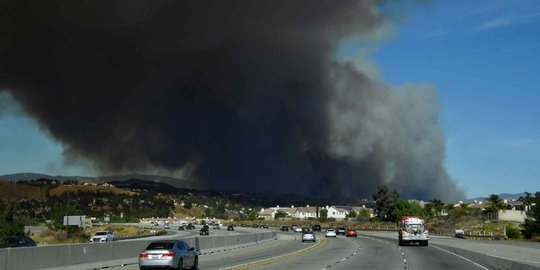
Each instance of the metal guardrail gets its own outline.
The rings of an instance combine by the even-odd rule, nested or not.
[[[138,259],[138,254],[151,242],[156,240],[148,239],[128,241],[119,241],[103,243],[90,243],[44,246],[0,249],[0,269],[18,270],[39,269],[73,270],[102,268],[137,263]],[[259,233],[235,235],[178,238],[187,242],[189,245],[201,250],[209,250],[233,246],[246,245],[276,238],[276,232],[268,232],[264,233]]]
[[[387,227],[389,226],[381,227],[373,227],[364,226],[360,227],[356,227],[354,228],[358,230],[373,231],[396,231],[399,229],[396,227]]]
[[[472,239],[489,240],[504,240],[508,237],[502,234],[491,234],[487,235],[479,234],[463,234],[459,235],[459,236],[452,232],[446,231],[430,231],[430,234],[433,235],[446,236],[450,236],[458,238]],[[394,232],[398,230],[397,226],[393,228],[391,227],[369,227],[365,226],[363,227],[357,227],[356,229],[367,231],[390,231]]]
[[[463,234],[462,237],[455,236],[459,238],[471,239],[490,240],[506,240],[507,237],[504,235],[481,235],[467,234]]]

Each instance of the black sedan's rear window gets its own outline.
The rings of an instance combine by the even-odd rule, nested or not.
[[[145,249],[150,250],[167,249],[172,249],[174,245],[174,243],[170,242],[154,242],[156,243],[152,243]]]

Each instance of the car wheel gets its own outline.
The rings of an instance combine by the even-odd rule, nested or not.
[[[193,267],[192,265],[191,270],[197,270],[198,268],[198,256],[196,256],[194,262]]]
[[[181,258],[178,264],[177,270],[178,269],[179,270],[183,270],[184,269],[183,266],[183,259]]]

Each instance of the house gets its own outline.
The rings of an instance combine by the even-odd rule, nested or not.
[[[292,206],[288,208],[280,208],[278,205],[277,207],[277,211],[275,212],[282,212],[286,213],[288,217],[293,217],[297,209],[294,205],[290,205]]]
[[[259,218],[263,218],[265,220],[273,220],[275,219],[275,215],[279,212],[284,212],[289,217],[294,217],[295,213],[298,210],[292,204],[290,208],[285,207],[281,207],[278,205],[279,206],[268,208],[263,208],[259,211],[258,216]]]
[[[317,207],[311,207],[308,205],[304,206],[306,207],[300,207],[296,208],[296,210],[293,215],[293,217],[301,219],[313,218],[317,218],[318,216],[317,211]]]
[[[345,219],[349,213],[349,212],[346,208],[339,206],[327,206],[323,208],[327,210],[327,218],[333,218],[337,220],[341,219]]]
[[[262,218],[265,220],[274,220],[275,215],[277,211],[275,208],[266,208],[268,209],[262,208],[258,214],[259,219],[260,218]]]
[[[509,200],[504,200],[504,203],[507,204],[509,210],[526,210],[524,205],[522,201],[515,200],[507,201]]]
[[[375,217],[374,210],[375,209],[367,207],[364,205],[360,206],[353,206],[351,210],[356,212],[357,214],[357,215],[365,211],[367,211],[369,214],[369,218],[373,218]]]

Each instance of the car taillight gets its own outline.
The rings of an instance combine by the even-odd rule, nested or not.
[[[166,253],[161,256],[165,257],[174,257],[175,255],[175,253],[171,252],[170,253]]]
[[[139,258],[148,258],[149,255],[146,253],[140,253],[139,256]]]

